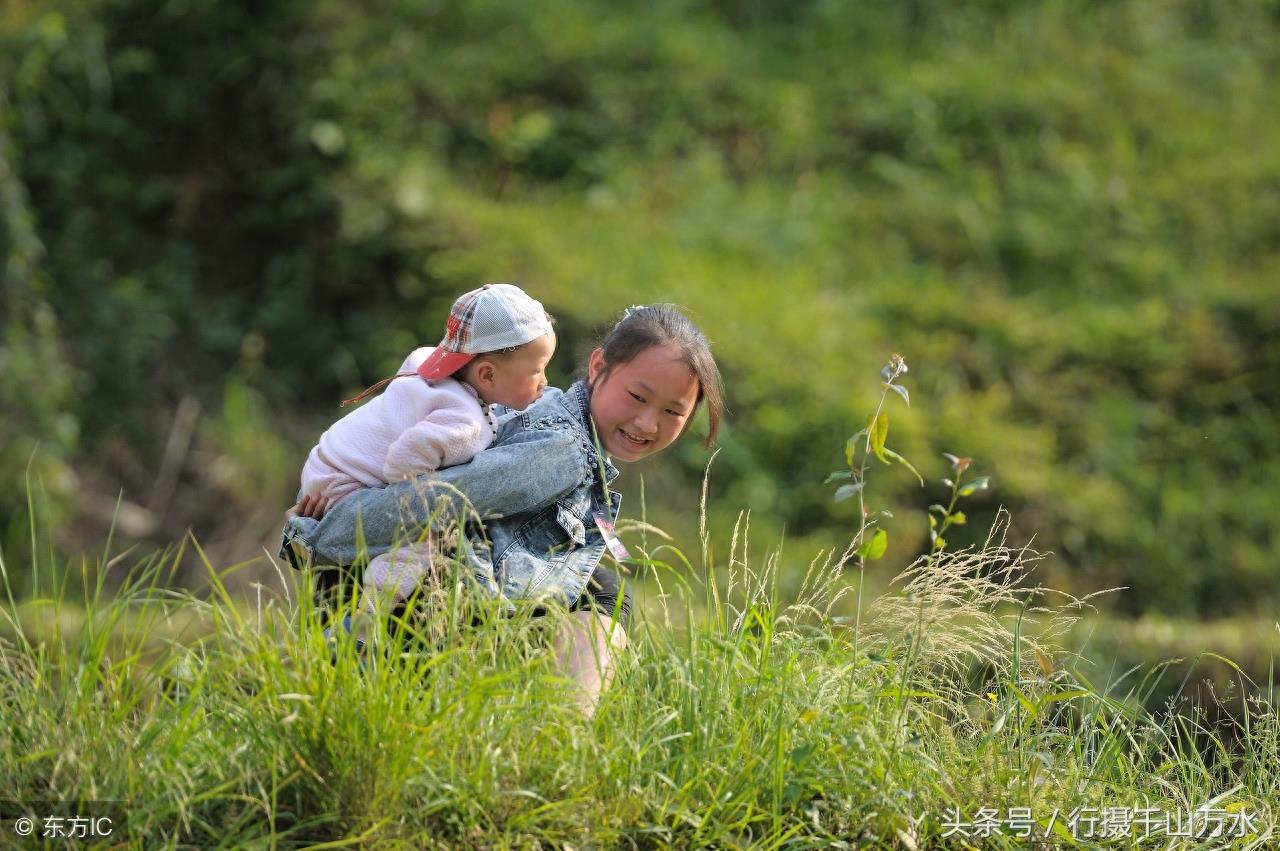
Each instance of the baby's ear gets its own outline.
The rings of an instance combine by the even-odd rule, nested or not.
[[[474,371],[473,375],[476,382],[486,386],[492,385],[495,374],[495,366],[491,361],[483,360],[478,362]]]

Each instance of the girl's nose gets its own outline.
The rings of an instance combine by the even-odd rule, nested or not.
[[[652,434],[657,432],[657,413],[651,409],[647,408],[639,413],[636,418],[636,425],[646,434]]]

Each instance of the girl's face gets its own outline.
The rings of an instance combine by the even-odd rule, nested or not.
[[[603,351],[599,347],[592,352],[588,366],[588,382],[592,389],[590,411],[605,451],[618,460],[630,462],[639,460],[666,448],[681,434],[695,408],[699,386],[695,374],[682,359],[678,350],[667,346],[654,346],[642,351],[631,360],[606,372]]]

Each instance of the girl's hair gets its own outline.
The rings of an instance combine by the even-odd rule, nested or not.
[[[708,448],[714,444],[725,409],[723,385],[718,367],[712,354],[709,341],[699,328],[671,303],[644,306],[638,305],[627,308],[600,345],[603,352],[604,370],[596,379],[602,382],[614,368],[626,364],[648,348],[656,346],[669,346],[679,351],[682,360],[696,376],[698,383],[696,404],[706,400],[710,427],[705,444]]]

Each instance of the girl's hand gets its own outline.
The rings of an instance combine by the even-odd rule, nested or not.
[[[322,518],[330,505],[330,499],[318,494],[312,494],[304,497],[294,506],[285,513],[287,517],[301,516],[317,519]]]

